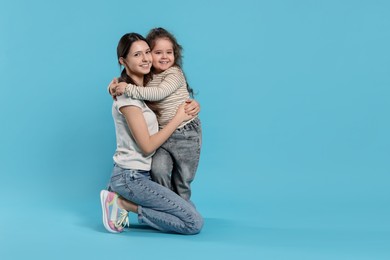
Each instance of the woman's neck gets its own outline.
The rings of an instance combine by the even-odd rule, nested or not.
[[[127,71],[127,74],[134,82],[137,86],[144,86],[144,75],[136,75],[132,73],[128,73]]]
[[[143,77],[141,78],[136,78],[132,77],[137,86],[144,86],[144,78]]]

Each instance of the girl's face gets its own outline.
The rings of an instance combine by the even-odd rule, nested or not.
[[[152,57],[149,45],[144,41],[140,40],[133,43],[126,58],[120,58],[121,64],[125,66],[128,75],[132,76],[142,77],[150,72],[152,61]]]
[[[153,62],[153,66],[157,73],[160,73],[170,68],[174,63],[175,62],[173,46],[172,42],[169,39],[165,38],[160,38],[162,39],[157,39],[154,47],[152,51]]]

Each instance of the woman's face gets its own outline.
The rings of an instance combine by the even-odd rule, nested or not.
[[[124,60],[122,57],[123,64],[126,68],[128,75],[143,76],[149,73],[151,68],[152,62],[152,57],[149,45],[144,41],[140,40],[134,42],[131,47],[127,56]]]
[[[173,46],[170,40],[165,38],[162,38],[157,40],[154,47],[152,52],[153,62],[153,66],[157,73],[159,73],[168,69],[174,64],[175,60]]]

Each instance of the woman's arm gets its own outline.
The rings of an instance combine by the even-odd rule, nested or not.
[[[185,104],[180,105],[176,114],[172,120],[162,129],[154,135],[150,135],[148,129],[145,119],[142,112],[140,108],[136,106],[125,106],[120,108],[121,113],[125,116],[128,126],[135,140],[140,148],[144,154],[150,154],[153,152],[165,142],[177,128],[182,122],[190,119],[194,117],[186,114],[184,108]]]

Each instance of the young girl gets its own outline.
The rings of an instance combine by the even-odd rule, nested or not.
[[[109,186],[111,191],[102,190],[100,195],[103,214],[103,222],[105,227],[109,232],[116,233],[122,232],[124,228],[128,223],[128,211],[138,214],[138,221],[162,231],[186,234],[194,234],[199,233],[203,225],[203,219],[192,205],[169,189],[151,181],[149,173],[151,166],[152,154],[181,124],[193,118],[185,113],[184,103],[180,105],[177,112],[164,128],[159,131],[156,116],[143,101],[122,96],[113,102],[112,111],[116,132],[117,147],[114,157],[115,165],[111,177]],[[146,76],[150,71],[152,59],[149,46],[146,41],[140,34],[130,33],[125,35],[120,39],[117,49],[118,62],[125,67],[122,72],[120,80],[141,86],[148,82]]]
[[[153,76],[152,80],[148,83],[146,88],[135,85],[137,84],[114,83],[110,85],[110,92],[114,97],[124,94],[130,98],[159,102],[154,102],[151,106],[158,116],[159,127],[163,129],[175,114],[179,105],[188,99],[192,91],[187,85],[185,76],[181,68],[182,64],[182,48],[178,43],[175,37],[163,28],[155,28],[150,31],[146,38],[152,50],[153,64],[152,68]],[[182,123],[167,141],[158,149],[153,157],[151,174],[153,180],[171,189],[186,200],[190,200],[191,192],[190,185],[194,178],[197,169],[200,156],[201,140],[201,124],[199,118],[195,117]]]

